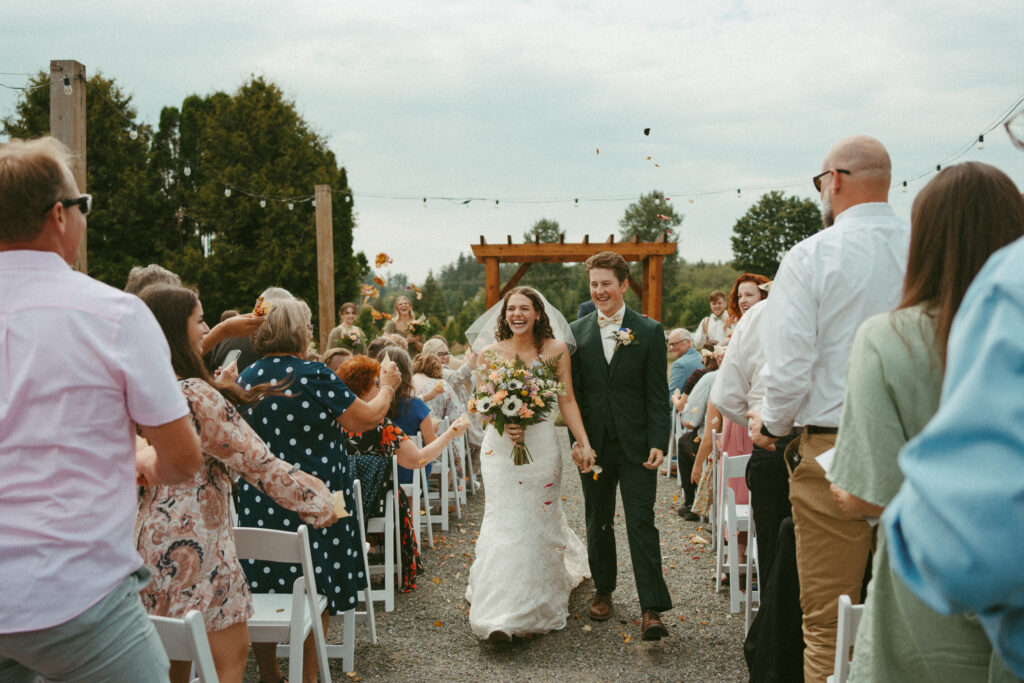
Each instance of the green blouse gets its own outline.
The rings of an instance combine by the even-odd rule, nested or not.
[[[920,432],[938,409],[943,371],[935,346],[935,323],[919,306],[874,316],[863,323],[856,334],[847,369],[847,387],[834,459],[827,478],[839,487],[867,502],[884,507],[893,499],[903,481],[897,457],[902,446]],[[967,617],[939,615],[919,600],[889,568],[885,541],[880,528],[864,615],[858,629],[849,681],[943,681],[988,681],[993,650],[978,622]]]

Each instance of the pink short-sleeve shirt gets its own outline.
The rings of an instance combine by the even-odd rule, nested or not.
[[[133,544],[137,499],[135,480],[134,423],[152,426],[169,423],[188,414],[187,406],[170,364],[170,352],[162,331],[142,301],[72,270],[57,254],[37,251],[0,251],[0,421],[0,596],[0,634],[44,629],[67,622],[99,601],[142,564]]]

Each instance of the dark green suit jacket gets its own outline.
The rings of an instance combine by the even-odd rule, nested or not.
[[[616,347],[610,363],[606,362],[601,337],[612,334],[612,327],[598,328],[598,312],[593,312],[570,324],[578,347],[571,358],[573,388],[589,440],[600,460],[606,425],[611,422],[628,461],[639,464],[647,460],[651,447],[667,452],[670,428],[670,406],[667,377],[667,353],[663,327],[659,322],[640,315],[627,307],[624,314],[622,326],[631,330],[635,339],[630,345]]]

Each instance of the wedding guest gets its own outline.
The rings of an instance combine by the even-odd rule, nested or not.
[[[197,295],[184,287],[158,284],[147,287],[139,295],[155,316],[171,349],[171,362],[201,442],[204,463],[190,479],[175,485],[148,486],[142,489],[136,523],[136,549],[155,578],[139,594],[149,614],[179,618],[196,608],[203,616],[219,680],[242,682],[249,648],[247,621],[253,614],[250,591],[234,548],[230,504],[232,478],[240,476],[283,507],[297,513],[306,523],[319,527],[334,522],[333,497],[323,482],[277,459],[238,413],[237,406],[253,401],[258,393],[272,393],[272,387],[265,383],[246,392],[236,385],[216,385],[199,356],[202,338],[208,331]],[[191,662],[172,662],[171,681],[188,682]]]
[[[388,388],[369,404],[359,399],[324,364],[303,359],[312,339],[311,312],[304,301],[293,299],[276,299],[273,303],[262,326],[252,341],[261,358],[243,371],[238,381],[248,392],[256,385],[268,383],[278,389],[278,394],[264,394],[260,401],[244,409],[243,416],[276,456],[323,480],[333,492],[344,492],[345,509],[352,513],[356,510],[352,489],[354,476],[345,448],[344,428],[357,433],[375,427],[385,417],[392,393],[402,379],[394,368],[383,376],[382,385]],[[328,528],[311,530],[310,539],[318,591],[327,598],[328,606],[323,616],[326,631],[327,614],[338,614],[354,607],[368,578],[364,574],[356,516],[352,515]],[[265,499],[263,491],[245,481],[239,487],[237,506],[239,524],[294,531],[302,522],[301,518]],[[251,587],[255,592],[287,591],[296,577],[294,566],[248,560],[242,564]],[[262,681],[278,681],[280,676],[273,643],[254,645]],[[308,641],[304,669],[311,679],[316,677],[315,652]]]
[[[676,328],[669,333],[667,341],[669,355],[674,359],[670,369],[669,388],[670,395],[681,394],[684,386],[692,373],[703,366],[701,356],[694,344],[691,335],[686,329]]]
[[[148,286],[155,284],[168,284],[182,286],[182,281],[178,275],[157,264],[150,264],[146,266],[134,266],[130,269],[124,291],[129,294],[137,295]]]
[[[386,336],[379,336],[370,342],[367,348],[367,355],[371,358],[375,358],[379,355],[380,351],[389,346],[394,346],[393,342]]]
[[[390,418],[386,417],[378,426],[360,433],[347,433],[347,451],[352,455],[361,484],[364,502],[364,512],[368,518],[383,516],[386,492],[393,487],[391,458],[396,456],[399,464],[408,469],[418,469],[435,460],[446,445],[465,431],[467,422],[455,422],[435,440],[422,448],[417,447]],[[407,592],[416,588],[415,575],[423,570],[416,542],[411,507],[403,490],[398,487],[398,511],[401,522],[401,551],[402,565],[401,591]],[[348,388],[362,400],[368,403],[373,401],[380,391],[380,367],[378,362],[359,354],[339,369],[339,376]]]
[[[436,437],[434,426],[430,419],[430,410],[424,401],[415,394],[412,379],[412,363],[406,350],[393,346],[382,349],[376,360],[380,362],[385,358],[392,360],[400,373],[401,381],[391,397],[388,415],[395,424],[406,434],[412,436],[420,435],[424,445],[429,445]],[[405,484],[412,483],[413,470],[399,466],[399,482]],[[428,476],[432,467],[428,464],[426,468]]]
[[[442,377],[442,366],[436,355],[424,352],[417,355],[412,366],[412,380],[414,392],[426,403],[432,417],[439,420],[447,420],[451,423],[465,412],[465,407],[459,400],[451,386]]]
[[[410,348],[407,338],[401,334],[397,333],[390,333],[385,335],[390,343],[390,345],[398,347],[408,352]]]
[[[823,470],[815,457],[834,446],[843,400],[846,367],[856,328],[869,317],[897,306],[906,265],[909,230],[887,203],[892,164],[883,145],[873,137],[855,136],[838,142],[826,155],[821,172],[812,179],[821,196],[825,229],[797,244],[783,258],[764,312],[763,341],[766,361],[760,375],[766,389],[760,410],[749,413],[755,443],[768,450],[797,423],[805,426],[794,455],[788,459],[805,640],[804,671],[806,680],[824,680],[834,669],[838,595],[847,594],[859,602],[873,531],[864,520],[848,520],[833,500]]]
[[[353,358],[353,354],[349,349],[338,347],[329,349],[323,356],[322,362],[330,368],[333,372],[337,373],[341,365]]]
[[[73,270],[93,198],[80,192],[71,171],[71,154],[65,145],[48,137],[30,141],[11,140],[0,147],[0,323],[4,361],[0,390],[0,676],[11,681],[58,680],[166,681],[169,661],[137,595],[151,577],[132,546],[137,482],[175,484],[191,478],[201,463],[199,444],[171,367],[169,349],[157,323],[142,301]],[[152,445],[135,452],[135,424]]]
[[[232,350],[240,351],[237,361],[237,367],[240,373],[260,357],[254,349],[251,337],[263,323],[266,318],[249,313],[229,319],[218,325],[204,338],[203,353],[207,368],[212,371],[222,367],[227,356]],[[293,298],[289,291],[279,287],[270,287],[265,289],[257,300],[262,299],[265,305],[272,306],[275,300],[289,300]],[[214,334],[218,326],[232,324],[238,325],[230,334]]]
[[[224,321],[234,317],[240,315],[240,312],[234,309],[230,309],[223,311],[220,317],[220,322],[224,322]]]
[[[911,219],[911,239],[902,299],[896,311],[871,317],[859,327],[850,356],[842,416],[833,464],[828,474],[837,503],[851,518],[879,517],[904,482],[896,460],[900,449],[923,429],[937,411],[951,325],[971,281],[992,253],[1024,235],[1024,205],[1015,185],[1003,172],[985,164],[970,162],[944,168],[915,198]],[[890,567],[883,526],[879,535],[864,613],[858,629],[849,681],[901,680],[983,682],[991,681],[992,647],[978,619],[939,613],[917,598]],[[998,363],[998,352],[986,358]]]
[[[767,292],[761,287],[769,282],[768,278],[760,274],[744,273],[737,278],[730,293],[728,307],[730,319],[725,336],[730,337],[733,329],[745,313],[756,303],[766,298]]]
[[[367,342],[366,336],[363,330],[355,324],[357,312],[356,304],[352,302],[345,302],[339,309],[339,325],[332,329],[329,334],[328,348],[341,347],[357,352],[364,350]]]
[[[722,290],[713,290],[709,296],[709,302],[711,314],[703,319],[698,326],[693,336],[693,346],[698,350],[705,349],[712,350],[714,346],[726,341],[726,328],[731,327],[729,315],[727,311],[727,296]]]
[[[424,344],[423,352],[436,354],[442,365],[442,378],[452,386],[462,406],[466,406],[473,394],[473,372],[477,366],[478,356],[469,349],[462,360],[453,358],[446,340],[442,337],[435,335]],[[483,437],[483,429],[480,417],[477,413],[469,414],[470,425],[467,434],[469,449],[468,457],[472,460],[472,469],[474,473],[480,473],[480,447]],[[480,487],[479,480],[470,483],[474,491]],[[462,441],[456,441],[456,449],[462,449]]]
[[[415,314],[410,300],[404,296],[399,296],[395,302],[392,317],[385,326],[383,332],[387,334],[396,333],[401,335],[405,338],[408,350],[414,353],[421,351],[424,340],[422,326]]]

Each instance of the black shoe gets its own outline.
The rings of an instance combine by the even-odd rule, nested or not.
[[[693,522],[701,520],[701,517],[697,514],[689,510],[688,510],[683,514],[679,514],[684,520]]]
[[[690,512],[690,507],[682,503],[678,508],[677,513],[680,517],[684,517],[688,513]]]

